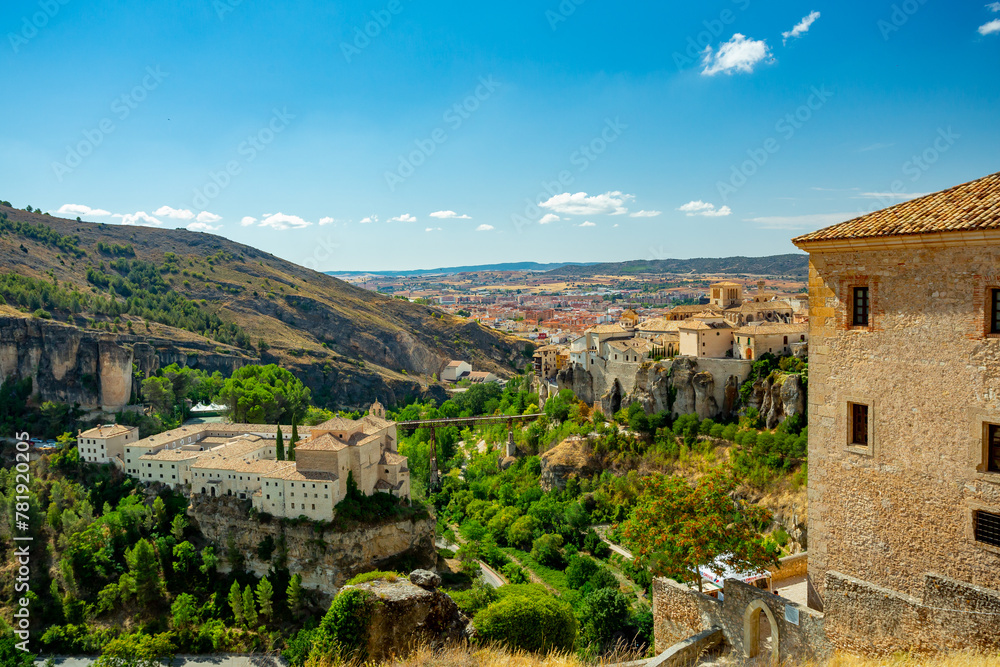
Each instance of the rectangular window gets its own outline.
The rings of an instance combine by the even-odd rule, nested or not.
[[[849,444],[856,446],[868,446],[869,442],[868,433],[868,406],[863,404],[849,403],[850,415],[850,439]]]
[[[976,541],[996,547],[1000,547],[1000,515],[983,511],[974,511],[974,531]]]
[[[986,471],[1000,474],[1000,425],[988,424],[987,427],[986,458]]]
[[[870,310],[869,289],[867,286],[853,288],[852,307],[852,326],[860,327],[869,325],[869,314]]]
[[[991,289],[990,292],[991,297],[990,302],[990,333],[995,334],[1000,334],[1000,289]]]

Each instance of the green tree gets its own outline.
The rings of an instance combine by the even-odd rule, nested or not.
[[[256,595],[261,617],[265,620],[271,620],[272,616],[272,607],[273,587],[269,581],[265,576],[258,584],[256,591]]]
[[[561,567],[563,563],[563,558],[561,550],[563,539],[561,535],[555,534],[546,534],[534,540],[532,547],[531,556],[541,564],[552,567]]]
[[[165,532],[169,529],[168,520],[168,514],[166,506],[161,497],[155,497],[153,504],[153,513],[158,526],[159,530]]]
[[[164,633],[157,635],[149,635],[137,632],[133,634],[122,635],[109,641],[103,648],[102,654],[94,664],[94,667],[161,667],[161,659],[171,659],[175,650],[170,638],[170,633]]]
[[[242,601],[242,608],[244,620],[249,628],[253,629],[257,625],[258,619],[258,614],[255,602],[254,593],[252,587],[248,584],[243,592]]]
[[[276,451],[276,460],[281,461],[285,461],[285,451],[283,435],[279,424],[276,431],[276,437],[275,441]]]
[[[227,600],[235,620],[237,624],[242,624],[244,619],[243,608],[243,597],[238,582],[234,581],[230,589]]]
[[[301,582],[301,575],[296,574],[291,577],[286,593],[287,605],[290,612],[294,615],[301,611],[303,600]]]
[[[299,439],[297,428],[297,424],[293,421],[291,435],[289,441],[289,460],[294,461],[295,459],[295,447]]]
[[[584,616],[587,620],[587,633],[602,643],[606,643],[628,625],[630,612],[628,600],[620,590],[609,588],[603,588],[590,593],[584,600]]]
[[[534,533],[540,526],[540,522],[533,515],[526,515],[516,519],[507,530],[507,542],[512,546],[520,548],[530,545],[534,537]]]
[[[545,653],[555,650],[566,652],[572,650],[576,638],[578,627],[576,619],[569,605],[550,596],[528,596],[510,595],[492,604],[475,615],[473,624],[477,631],[479,640],[485,644],[500,643],[517,650]]]
[[[179,541],[183,540],[184,532],[188,524],[188,522],[182,514],[177,514],[172,521],[170,532],[175,540]]]
[[[199,567],[199,570],[204,574],[209,577],[214,573],[219,561],[213,547],[207,546],[201,552],[202,563]]]
[[[155,412],[162,414],[169,414],[173,409],[175,401],[173,386],[169,379],[161,377],[151,377],[144,380],[141,385],[142,395],[145,401],[151,405]]]
[[[654,574],[701,583],[698,567],[715,563],[728,566],[738,571],[754,571],[776,563],[777,557],[766,548],[760,531],[771,522],[771,513],[767,508],[733,497],[738,482],[731,476],[718,471],[703,477],[694,487],[681,477],[660,475],[644,478],[641,483],[643,491],[629,517],[619,528],[624,542],[635,555],[637,564],[650,567]]]
[[[173,547],[173,555],[174,557],[173,568],[175,572],[183,576],[189,574],[197,554],[195,547],[188,541],[183,541]]]
[[[129,568],[129,572],[134,581],[137,602],[142,606],[148,605],[159,599],[161,590],[161,581],[158,566],[158,560],[152,546],[148,540],[142,538],[130,549],[126,550],[125,558]]]
[[[249,365],[236,370],[230,378],[226,380],[220,393],[220,399],[226,404],[232,421],[240,423],[286,423],[299,421],[305,414],[310,402],[310,391],[287,370],[273,364],[267,365]]]
[[[181,593],[176,599],[171,607],[171,613],[174,627],[180,629],[186,629],[193,626],[198,623],[199,619],[197,601],[193,595],[186,593]]]

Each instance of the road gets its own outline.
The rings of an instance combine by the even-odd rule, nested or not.
[[[480,560],[479,562],[482,579],[490,586],[494,588],[499,588],[507,583],[505,579],[497,572],[484,562]],[[460,547],[448,542],[442,537],[438,537],[434,545],[439,549],[443,548],[457,553]]]
[[[197,656],[178,656],[169,662],[163,661],[163,666],[176,667],[286,667],[288,663],[279,656],[236,654],[213,654]],[[52,656],[53,664],[59,667],[89,667],[96,662],[97,657],[81,656]],[[48,658],[36,660],[36,665],[45,665]]]
[[[610,541],[607,537],[607,532],[610,528],[610,524],[594,524],[592,527],[598,534],[602,541],[606,543],[613,552],[617,553],[627,559],[632,560],[633,556],[629,551],[618,545]]]

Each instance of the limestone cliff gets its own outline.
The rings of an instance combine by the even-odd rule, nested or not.
[[[255,361],[232,348],[195,341],[177,342],[152,336],[102,333],[48,320],[0,315],[0,377],[32,378],[33,388],[41,400],[77,404],[86,409],[97,408],[116,412],[128,403],[133,390],[133,362],[145,374],[171,363],[196,367],[211,372],[218,370],[227,375],[237,368]]]
[[[249,517],[250,501],[230,497],[216,498],[193,496],[188,511],[191,522],[206,538],[216,545],[216,552],[225,557],[232,546],[242,555],[246,569],[261,577],[270,570],[275,559],[284,559],[291,574],[301,574],[303,586],[332,594],[350,578],[359,573],[376,569],[393,559],[405,557],[423,567],[433,567],[437,557],[434,545],[435,520],[432,515],[422,519],[392,522],[341,533],[329,525],[317,530],[317,524],[306,522],[295,524],[274,518],[266,519]],[[265,543],[275,545],[269,558],[262,558],[259,549]],[[221,568],[227,572],[231,564],[225,561]]]
[[[755,382],[751,399],[746,406],[741,405],[739,388],[751,374],[753,361],[734,359],[678,357],[668,361],[610,365],[606,368],[596,365],[589,371],[576,364],[559,372],[557,380],[560,389],[569,388],[585,403],[598,405],[607,416],[636,401],[649,413],[669,411],[676,416],[693,413],[702,418],[718,419],[731,417],[745,407],[757,407],[771,429],[788,416],[805,413],[806,392],[799,376],[791,375],[777,381],[763,380]]]

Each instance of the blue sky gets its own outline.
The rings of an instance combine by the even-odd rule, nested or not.
[[[790,252],[793,235],[1000,170],[1000,3],[931,0],[650,2],[612,3],[595,0],[540,0],[499,3],[374,1],[273,3],[256,0],[95,1],[91,0],[10,1],[0,11],[6,35],[0,53],[7,100],[0,111],[0,198],[86,220],[208,230],[320,270],[402,269],[509,261],[597,261]]]

